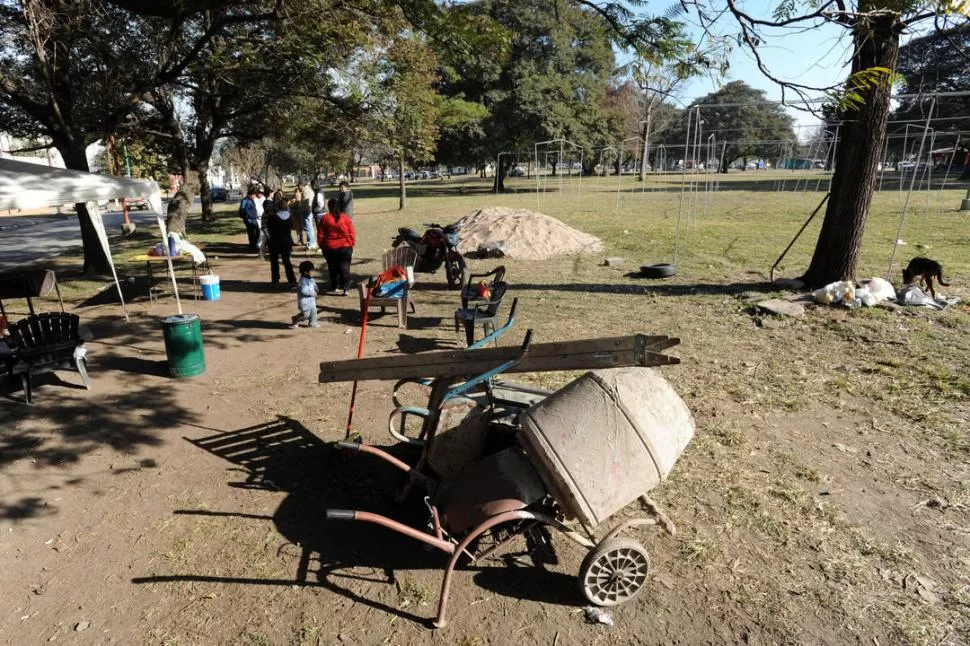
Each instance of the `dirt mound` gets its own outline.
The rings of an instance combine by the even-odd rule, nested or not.
[[[562,255],[601,252],[603,247],[602,242],[596,237],[577,230],[548,215],[524,209],[494,207],[473,211],[459,220],[463,225],[459,250],[463,253],[475,252],[481,244],[505,243],[507,257],[530,260],[540,260]]]

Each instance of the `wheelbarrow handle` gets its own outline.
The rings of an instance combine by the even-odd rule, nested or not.
[[[355,521],[357,512],[355,510],[337,509],[326,509],[326,518],[329,520],[346,520]]]
[[[523,343],[520,350],[520,354],[523,355],[527,354],[531,348],[533,333],[533,329],[528,329],[525,336]]]
[[[348,450],[360,451],[362,445],[358,442],[348,441],[337,441],[335,444],[338,448]]]

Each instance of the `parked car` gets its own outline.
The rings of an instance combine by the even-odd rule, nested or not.
[[[210,192],[212,201],[215,202],[223,202],[227,201],[228,197],[228,191],[223,187],[212,187]]]
[[[137,197],[133,198],[127,198],[126,201],[129,209],[134,209],[147,210],[148,205],[144,197]]]
[[[526,171],[520,166],[516,166],[509,171],[508,175],[511,177],[522,177],[526,175]]]

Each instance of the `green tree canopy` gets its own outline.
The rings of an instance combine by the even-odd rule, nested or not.
[[[716,149],[719,156],[723,145],[727,143],[724,157],[721,162],[721,171],[726,173],[730,164],[740,158],[776,158],[782,148],[778,141],[798,142],[793,127],[793,120],[781,105],[767,101],[764,91],[753,88],[741,81],[731,81],[716,91],[693,101],[684,114],[678,127],[664,133],[663,140],[668,149],[668,159],[673,154],[682,159],[692,159],[699,163],[706,163],[708,137],[713,134],[716,139]],[[690,153],[685,155],[684,146],[688,140],[687,125],[687,114],[695,107],[700,107],[701,127],[700,134],[700,150],[695,153],[696,119],[691,124]]]
[[[903,99],[893,116],[890,131],[903,132],[906,121],[922,127],[928,115],[933,117],[931,125],[935,130],[937,147],[955,145],[958,131],[970,129],[970,96],[939,96],[933,102],[933,113],[929,115],[930,106],[934,93],[970,91],[970,59],[961,53],[970,51],[970,23],[965,23],[946,29],[935,31],[914,39],[900,47],[898,69],[906,84],[905,94],[921,95],[917,97]],[[903,141],[896,136],[889,140],[890,151],[901,152]],[[960,140],[965,144],[970,142],[970,136],[963,135]]]

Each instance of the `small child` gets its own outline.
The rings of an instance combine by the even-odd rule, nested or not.
[[[297,288],[297,296],[299,313],[292,317],[292,323],[295,329],[300,322],[307,321],[307,327],[318,328],[316,297],[318,293],[318,286],[311,276],[314,269],[313,263],[307,260],[302,262],[299,266],[300,277]]]

